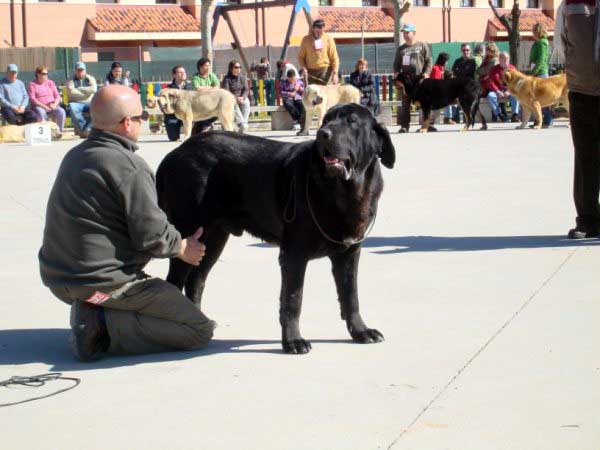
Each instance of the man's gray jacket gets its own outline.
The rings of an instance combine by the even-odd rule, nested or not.
[[[169,223],[165,214],[158,206],[154,174],[144,159],[134,153],[138,147],[131,141],[114,133],[93,129],[88,139],[68,152],[62,162],[49,198],[42,246],[39,253],[40,271],[44,285],[51,287],[86,286],[99,287],[122,285],[137,278],[151,258],[175,257],[180,249],[181,237],[178,231]]]

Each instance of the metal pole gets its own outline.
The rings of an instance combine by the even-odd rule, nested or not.
[[[379,73],[379,64],[378,46],[377,42],[375,42],[374,47],[375,69],[375,73]]]
[[[361,59],[364,59],[364,36],[365,20],[365,16],[366,8],[363,7],[361,23]]]
[[[138,80],[141,85],[142,81],[142,58],[143,60],[142,46],[140,45],[138,45]]]

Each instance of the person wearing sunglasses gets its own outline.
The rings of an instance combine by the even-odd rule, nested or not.
[[[452,72],[454,77],[459,78],[464,78],[475,79],[475,72],[477,68],[477,63],[472,55],[471,46],[467,43],[463,43],[461,46],[461,56],[455,60],[452,66]],[[460,109],[459,105],[449,105],[446,110],[446,113],[451,113],[445,115],[444,123],[447,124],[460,123]]]
[[[42,246],[39,253],[40,273],[43,282],[57,298],[71,306],[71,349],[80,361],[93,361],[106,354],[134,354],[202,348],[211,340],[216,323],[205,316],[177,287],[159,278],[149,277],[143,269],[152,258],[178,258],[189,265],[198,265],[206,249],[199,241],[203,228],[193,226],[184,240],[158,205],[154,174],[148,164],[136,151],[141,124],[148,116],[143,113],[139,96],[133,89],[120,85],[110,85],[101,89],[92,100],[90,110],[94,127],[86,140],[69,151],[63,159],[49,197]]]
[[[228,73],[224,77],[221,84],[222,88],[231,92],[236,98],[235,116],[237,124],[241,133],[247,132],[248,128],[248,121],[250,110],[250,102],[248,97],[249,93],[248,80],[241,72],[241,64],[236,60],[231,60],[228,66]]]
[[[35,72],[35,80],[28,83],[28,92],[32,108],[40,121],[46,121],[49,116],[57,125],[60,131],[63,131],[66,114],[65,110],[60,106],[61,98],[59,93],[53,81],[48,78],[48,68],[44,66],[38,66]]]

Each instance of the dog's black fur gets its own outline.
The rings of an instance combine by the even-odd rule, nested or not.
[[[426,132],[429,126],[431,115],[431,111],[443,108],[458,101],[463,111],[465,118],[465,125],[462,131],[467,131],[469,127],[474,125],[479,103],[481,92],[481,85],[477,81],[465,77],[461,77],[438,80],[429,78],[421,79],[411,72],[402,72],[398,74],[396,81],[404,90],[406,95],[412,102],[420,104],[423,112],[423,121],[421,129],[418,131]]]
[[[391,169],[395,161],[395,151],[387,130],[377,123],[368,109],[355,104],[336,106],[327,113],[315,140],[294,144],[227,132],[208,132],[191,138],[165,157],[157,170],[157,188],[160,205],[183,236],[190,236],[201,224],[205,229],[201,239],[206,245],[206,253],[199,266],[194,267],[176,259],[171,260],[168,281],[185,290],[186,295],[199,306],[207,275],[221,253],[230,234],[241,235],[243,231],[280,246],[279,260],[281,268],[280,319],[283,349],[289,353],[307,353],[312,346],[301,337],[299,325],[305,269],[309,260],[325,256],[331,258],[342,316],[354,341],[366,343],[383,341],[383,336],[378,330],[367,328],[360,315],[357,288],[357,271],[362,239],[375,215],[383,184],[379,161]],[[330,242],[323,233],[341,243]]]

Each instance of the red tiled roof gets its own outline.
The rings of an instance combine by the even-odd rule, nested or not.
[[[97,7],[96,16],[88,20],[92,27],[99,32],[197,32],[200,30],[198,21],[192,15],[187,13],[180,6],[162,5],[160,6],[101,6]]]
[[[521,13],[519,23],[519,31],[532,31],[533,26],[539,21],[543,23],[548,31],[554,30],[555,25],[555,21],[541,10],[521,10]],[[502,30],[506,30],[498,19],[495,16],[488,22],[497,29]],[[499,9],[498,11],[501,16],[510,13],[510,9]]]
[[[325,21],[325,30],[328,32],[360,32],[364,13],[364,18],[365,32],[393,32],[394,28],[394,18],[386,13],[384,9],[376,8],[344,7],[319,7],[318,10],[319,17]]]

